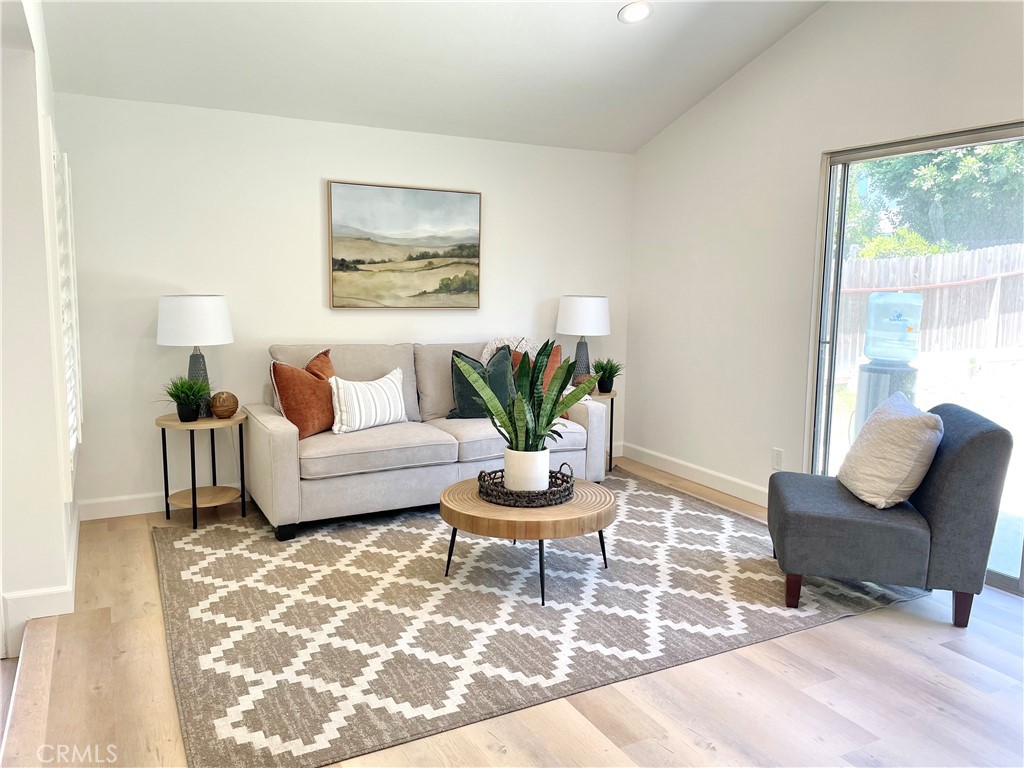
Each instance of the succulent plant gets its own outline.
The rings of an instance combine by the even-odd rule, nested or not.
[[[608,359],[597,359],[593,365],[596,377],[607,381],[611,381],[618,377],[625,366],[609,357]]]
[[[196,407],[202,405],[210,395],[210,388],[208,382],[193,380],[183,376],[173,378],[165,387],[164,390],[168,397],[176,404],[188,407]]]

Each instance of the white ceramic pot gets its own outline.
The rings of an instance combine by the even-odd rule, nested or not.
[[[505,462],[504,477],[504,484],[507,489],[517,491],[532,491],[547,490],[549,485],[550,450],[535,451],[527,452],[515,451],[506,447],[504,455]]]

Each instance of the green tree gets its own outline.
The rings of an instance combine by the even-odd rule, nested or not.
[[[953,242],[969,249],[1014,242],[1024,242],[1024,141],[1018,140],[884,158],[852,165],[848,199],[848,219],[855,227],[847,235],[847,243],[862,245],[878,234],[885,220],[894,229],[904,228],[920,234],[927,243]]]

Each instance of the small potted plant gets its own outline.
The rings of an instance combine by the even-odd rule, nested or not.
[[[532,363],[528,352],[524,354],[513,376],[514,396],[505,407],[481,376],[461,359],[453,360],[481,398],[492,424],[508,445],[505,450],[505,488],[517,491],[536,491],[549,489],[550,450],[545,447],[546,438],[561,439],[561,434],[555,427],[556,419],[592,391],[596,383],[594,378],[587,380],[568,394],[564,394],[571,380],[574,361],[566,358],[558,368],[545,389],[543,381],[544,372],[555,343],[549,340],[541,347]]]
[[[201,406],[210,397],[210,388],[208,382],[193,380],[183,376],[179,376],[172,379],[165,387],[165,392],[171,401],[175,403],[178,417],[181,422],[193,422],[198,420]]]
[[[596,360],[594,364],[594,369],[597,380],[597,387],[599,392],[607,394],[612,391],[614,379],[618,377],[621,373],[624,365],[610,358]]]

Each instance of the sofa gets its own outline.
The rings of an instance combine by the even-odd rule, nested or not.
[[[488,419],[446,419],[455,404],[452,392],[451,356],[454,349],[479,360],[486,342],[449,344],[400,344],[272,345],[269,349],[271,359],[299,367],[328,346],[337,377],[355,381],[375,380],[400,367],[403,375],[403,397],[408,421],[342,434],[326,432],[299,439],[297,428],[275,407],[272,385],[266,383],[263,402],[243,406],[248,416],[244,424],[247,490],[276,530],[278,540],[293,539],[300,523],[438,503],[441,491],[449,485],[502,467],[505,443]],[[563,439],[549,443],[552,469],[568,462],[576,477],[598,482],[605,478],[605,405],[587,398],[571,408],[559,426]]]

